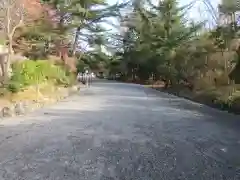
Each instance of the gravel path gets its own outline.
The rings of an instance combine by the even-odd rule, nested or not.
[[[69,98],[55,105],[38,111],[27,116],[11,118],[1,121],[0,125],[0,179],[9,180],[127,180],[223,180],[235,180],[240,179],[240,116],[233,115],[215,110],[186,100],[137,85],[100,81],[96,81],[90,89],[85,89],[77,95]]]

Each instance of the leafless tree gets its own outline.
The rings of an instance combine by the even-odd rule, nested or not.
[[[0,26],[2,30],[6,40],[8,47],[8,53],[7,58],[3,58],[4,60],[4,65],[2,70],[4,77],[8,77],[9,76],[10,62],[11,56],[14,52],[13,51],[12,45],[13,47],[13,37],[16,30],[24,25],[25,11],[24,3],[21,2],[23,1],[17,0],[1,0],[0,3]]]

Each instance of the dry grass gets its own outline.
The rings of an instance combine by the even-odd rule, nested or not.
[[[32,86],[20,92],[14,94],[8,93],[4,96],[5,97],[0,98],[0,108],[9,105],[13,102],[26,101],[46,101],[50,99],[55,99],[60,96],[60,92],[58,91],[57,90],[58,87],[54,86],[55,85],[50,83],[48,84],[41,84],[39,87],[39,92],[36,87]]]
[[[147,81],[144,85],[144,87],[153,88],[163,88],[165,85],[163,81],[158,81],[152,82],[154,81],[151,80]]]
[[[10,101],[6,98],[1,98],[0,101],[0,109],[6,106],[11,105],[11,101]]]
[[[153,84],[151,85],[144,85],[144,87],[151,88],[163,88],[164,86],[164,84]]]

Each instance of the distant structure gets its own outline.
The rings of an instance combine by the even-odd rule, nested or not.
[[[205,21],[205,29],[211,28],[209,29],[211,29],[217,26],[225,26],[230,24],[234,22],[237,22],[240,26],[240,0],[218,0],[218,2],[215,1],[215,3],[211,0],[198,0],[194,2],[193,8],[198,7],[199,17],[195,18],[201,21]]]
[[[230,24],[234,22],[238,22],[236,23],[239,24],[240,16],[240,0],[222,0],[220,5],[218,7],[219,19],[218,24],[221,26],[225,26]]]

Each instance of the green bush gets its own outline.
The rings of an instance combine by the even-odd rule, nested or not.
[[[40,60],[36,61],[28,60],[29,61],[17,62],[12,65],[12,76],[10,82],[8,85],[9,92],[10,91],[14,93],[19,91],[23,88],[27,86],[40,84],[49,81],[55,82],[56,84],[61,85],[67,86],[71,85],[72,80],[73,78],[73,74],[66,71],[64,67],[62,66],[56,65],[51,62],[47,60]]]
[[[78,59],[77,66],[77,72],[83,72],[85,67],[87,66],[83,61],[79,60]]]
[[[218,86],[228,86],[229,84],[229,80],[228,73],[224,73],[221,75],[216,77],[215,80],[216,80],[215,85]]]
[[[21,89],[21,87],[19,83],[12,81],[13,82],[9,82],[9,84],[7,86],[7,90],[11,92],[12,93],[16,93],[20,91]]]

